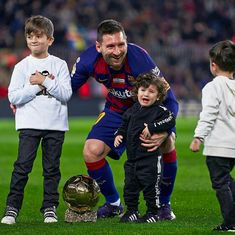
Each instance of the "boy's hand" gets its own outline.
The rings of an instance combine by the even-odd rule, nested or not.
[[[200,150],[200,146],[202,142],[201,141],[200,139],[196,138],[194,138],[190,145],[190,150],[194,152],[198,152]]]
[[[16,112],[16,105],[10,104],[10,107],[14,115]]]
[[[117,147],[122,143],[123,136],[122,135],[118,135],[117,137],[116,135],[114,142],[114,146]]]
[[[29,80],[31,85],[42,85],[44,81],[46,78],[45,76],[40,73],[41,72],[36,71],[35,73],[31,75]]]
[[[145,122],[144,124],[145,128],[144,129],[142,132],[143,137],[146,139],[150,139],[151,135],[149,131],[148,126]]]

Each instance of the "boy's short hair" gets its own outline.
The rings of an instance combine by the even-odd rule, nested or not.
[[[137,100],[138,89],[142,86],[142,87],[147,88],[151,85],[152,85],[156,86],[158,93],[158,98],[160,102],[164,101],[165,97],[166,99],[167,91],[168,91],[170,87],[165,78],[158,75],[152,70],[149,72],[143,73],[138,76],[134,85],[134,87],[132,91],[134,100]]]
[[[209,55],[211,62],[213,62],[218,65],[221,70],[225,71],[234,72],[235,70],[235,45],[232,41],[228,40],[224,40],[226,41],[221,41],[212,46],[212,47],[209,51]]]
[[[34,33],[38,34],[39,33],[44,33],[49,38],[53,38],[54,28],[53,24],[51,20],[45,17],[40,15],[35,15],[37,16],[33,16],[27,19],[25,23],[25,36],[30,35],[28,34]]]
[[[125,38],[127,38],[125,31],[121,23],[115,20],[111,19],[108,19],[103,21],[98,25],[97,32],[97,41],[102,43],[103,35],[108,34],[112,34],[120,32],[122,32]]]

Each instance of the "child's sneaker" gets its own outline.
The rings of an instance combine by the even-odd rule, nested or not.
[[[108,203],[105,203],[105,204],[99,207],[97,211],[97,218],[105,218],[117,216],[117,215],[120,216],[123,214],[124,210],[124,206],[120,203],[120,205],[119,206],[115,206]]]
[[[171,206],[169,205],[171,204],[163,204],[159,210],[158,215],[159,215],[159,219],[162,220],[172,220],[176,219],[176,217],[172,210]]]
[[[1,221],[2,224],[15,224],[16,222],[16,218],[18,214],[18,209],[15,208],[10,206],[7,206],[5,212],[4,216]]]
[[[120,222],[121,223],[126,223],[133,222],[137,222],[139,218],[139,212],[137,211],[128,211],[121,217]]]
[[[159,221],[159,219],[158,215],[151,212],[146,213],[142,218],[139,218],[138,223],[155,223]]]
[[[58,222],[58,219],[56,213],[56,207],[54,206],[52,207],[46,208],[44,211],[44,223],[54,223]]]
[[[235,232],[235,225],[228,225],[222,224],[213,229],[213,231],[217,231],[220,232],[218,231],[225,232]]]

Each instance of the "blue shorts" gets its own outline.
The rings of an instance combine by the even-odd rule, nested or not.
[[[88,135],[87,139],[97,139],[102,141],[111,148],[111,150],[108,155],[110,157],[116,160],[120,159],[121,156],[125,150],[125,144],[123,141],[118,147],[114,147],[114,145],[115,133],[120,126],[122,121],[122,115],[105,108],[102,113],[100,113],[99,117],[98,117],[96,122],[93,126],[89,134]]]

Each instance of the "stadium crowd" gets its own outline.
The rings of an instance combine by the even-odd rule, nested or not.
[[[24,23],[26,18],[30,16],[39,14],[44,15],[51,19],[55,26],[55,42],[52,48],[54,54],[59,56],[67,61],[70,69],[79,53],[92,44],[93,44],[96,38],[96,27],[101,20],[109,18],[113,18],[121,22],[125,28],[128,37],[128,41],[136,43],[144,47],[155,60],[174,90],[176,97],[183,100],[196,99],[200,98],[202,88],[211,78],[208,67],[208,48],[214,43],[220,40],[229,39],[235,41],[235,0],[181,0],[177,1],[171,0],[166,1],[158,0],[105,0],[103,1],[93,0],[0,0],[0,11],[1,17],[0,28],[0,97],[6,97],[10,76],[15,63],[22,59],[27,52],[24,37]],[[101,89],[91,81],[89,86],[82,91],[84,96],[99,96],[103,94]]]

